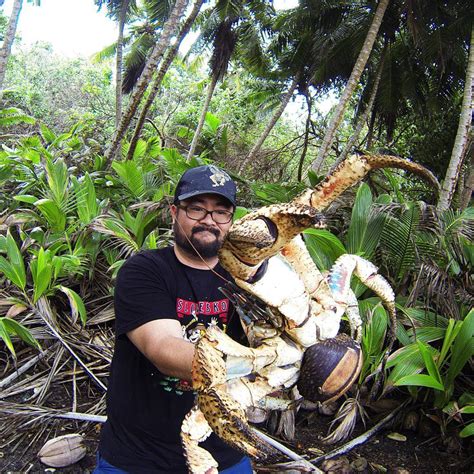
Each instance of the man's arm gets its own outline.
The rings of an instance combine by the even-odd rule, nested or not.
[[[183,339],[181,325],[178,320],[166,319],[161,319],[148,322],[128,332],[127,335],[131,341],[140,351],[147,358],[164,374],[186,380],[191,382],[191,376],[192,362],[194,354],[194,345],[188,341]]]

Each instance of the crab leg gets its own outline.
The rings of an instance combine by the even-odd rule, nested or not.
[[[186,458],[189,470],[195,474],[217,474],[217,470],[218,464],[208,451],[198,446],[198,444],[208,438],[212,430],[200,409],[195,405],[184,419],[181,429],[181,435],[182,443]]]
[[[435,189],[439,189],[439,184],[435,176],[428,170],[422,166],[416,163],[390,155],[352,155],[342,162],[313,190],[308,190],[303,193],[294,200],[295,202],[308,205],[319,211],[323,210],[340,195],[347,189],[364,178],[371,170],[386,168],[397,168],[405,170],[418,175],[433,186]]]
[[[362,283],[380,297],[384,306],[388,312],[391,324],[391,332],[388,343],[387,353],[390,351],[395,339],[396,320],[395,301],[395,296],[392,288],[385,278],[378,273],[378,268],[370,262],[356,255],[345,254],[337,259],[331,270],[329,280],[329,284],[333,295],[336,302],[347,302],[350,294],[350,280],[353,273],[358,276]],[[358,331],[361,329],[359,325]]]

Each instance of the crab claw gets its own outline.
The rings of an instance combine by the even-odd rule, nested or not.
[[[310,227],[324,227],[324,220],[322,215],[309,205],[297,203],[288,203],[284,204],[273,205],[262,208],[255,212],[248,214],[238,221],[238,225],[232,226],[219,253],[219,259],[221,263],[233,276],[245,281],[250,279],[257,271],[262,261],[271,256],[275,255],[290,241],[304,230]]]
[[[272,463],[277,461],[281,456],[280,452],[266,442],[261,440],[250,428],[244,409],[238,401],[229,393],[226,381],[226,363],[222,353],[218,348],[219,340],[213,339],[211,335],[214,332],[219,332],[219,328],[211,326],[207,329],[207,333],[200,339],[196,346],[192,372],[193,388],[198,390],[197,405],[202,413],[209,427],[222,439],[228,444],[259,462],[264,463]],[[206,438],[201,437],[191,440],[185,435],[189,430],[184,423],[181,431],[185,434],[182,438],[184,444],[188,443],[184,450],[196,453],[196,457],[202,458],[202,453],[195,448],[196,440],[201,441]],[[206,457],[206,465],[212,468],[212,463]],[[202,419],[199,426],[204,426]],[[205,432],[203,427],[200,431]]]

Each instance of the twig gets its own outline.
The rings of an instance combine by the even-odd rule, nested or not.
[[[265,441],[280,451],[291,459],[300,463],[305,468],[309,469],[309,472],[314,472],[321,473],[324,471],[321,471],[312,464],[302,457],[274,439],[268,436],[252,426],[252,429],[258,437]]]
[[[77,408],[77,393],[76,372],[76,368],[77,364],[75,360],[74,361],[73,366],[72,387],[72,398],[73,396],[72,405],[72,412],[76,412]]]
[[[358,437],[343,445],[336,449],[316,458],[310,460],[311,463],[319,463],[328,459],[331,459],[335,457],[346,453],[352,450],[357,446],[366,442],[383,427],[393,419],[398,413],[403,408],[407,405],[409,401],[407,400],[395,409],[387,416],[380,421],[374,426],[370,429]]]
[[[15,371],[10,375],[4,379],[0,381],[0,389],[2,389],[9,385],[12,382],[21,375],[27,371],[38,362],[43,359],[49,350],[54,347],[58,343],[56,343],[49,348],[48,348],[41,352]]]

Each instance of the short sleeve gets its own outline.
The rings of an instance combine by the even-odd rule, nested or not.
[[[171,286],[173,278],[172,272],[168,265],[160,258],[149,253],[136,254],[128,260],[119,271],[115,288],[114,301],[116,321],[116,337],[120,336],[150,321],[158,319],[177,319],[175,303]]]

